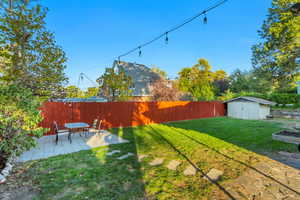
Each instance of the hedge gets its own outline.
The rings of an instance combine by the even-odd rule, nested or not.
[[[282,93],[273,93],[269,94],[253,93],[240,93],[235,95],[236,97],[241,96],[249,96],[266,99],[267,100],[275,102],[278,104],[284,104],[282,105],[290,104],[294,104],[299,105],[300,103],[300,94]]]

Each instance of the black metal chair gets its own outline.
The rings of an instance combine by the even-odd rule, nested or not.
[[[56,139],[55,141],[57,146],[58,140],[58,136],[65,133],[68,133],[68,139],[70,142],[71,144],[71,140],[70,136],[71,138],[70,131],[67,129],[60,129],[59,130],[58,125],[56,121],[53,122],[54,128],[54,130],[56,135]]]

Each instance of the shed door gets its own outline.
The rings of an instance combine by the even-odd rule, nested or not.
[[[250,102],[239,102],[237,107],[238,113],[238,118],[245,119],[256,119],[257,112],[257,108],[255,107],[257,107],[256,103]]]

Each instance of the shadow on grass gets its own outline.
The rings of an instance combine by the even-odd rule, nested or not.
[[[256,172],[274,182],[275,182],[289,190],[300,196],[300,193],[287,185],[277,180],[271,176],[242,161],[227,155],[221,152],[217,149],[210,146],[202,142],[194,137],[192,137],[184,132],[179,130],[180,129],[184,129],[188,131],[193,127],[185,128],[187,126],[182,123],[167,123],[169,124],[164,124],[173,130],[175,132],[200,145],[211,150],[216,153],[224,157],[240,164]],[[227,140],[222,137],[218,138],[220,139],[227,142],[232,143],[243,148],[247,148],[247,146],[245,147],[241,146],[241,143],[237,142],[231,135],[231,137],[227,137]],[[222,191],[230,197],[223,189],[225,189],[219,186],[218,186]],[[191,130],[200,131],[198,130],[202,128],[197,129],[194,127],[195,128]],[[198,167],[191,163],[196,168],[201,171]],[[216,135],[212,133],[212,137],[216,137]],[[176,147],[172,147],[177,151]],[[251,145],[249,149],[250,151],[251,149]],[[159,134],[158,132],[155,133]],[[211,134],[206,133],[209,135]]]
[[[191,165],[199,172],[200,172],[202,176],[207,178],[209,181],[215,185],[229,197],[229,198],[234,200],[235,198],[223,187],[218,183],[214,181],[209,177],[207,176],[205,172],[194,163],[191,161],[192,160],[181,151],[177,148],[167,139],[161,134],[157,131],[151,126],[150,126],[153,132],[157,135],[163,140],[176,152],[182,157]]]
[[[33,165],[23,177],[23,182],[30,178],[39,191],[40,191],[36,199],[102,199],[106,200],[117,199],[134,199],[143,198],[145,194],[145,190],[140,167],[138,160],[134,134],[132,129],[127,129],[122,137],[130,141],[129,143],[117,144],[95,148],[91,150],[85,150],[75,153],[57,156],[35,162]],[[124,159],[117,159],[130,152],[134,155]],[[113,131],[117,136],[123,129],[114,129]],[[116,151],[117,150],[121,151],[111,155],[107,155],[108,152]]]

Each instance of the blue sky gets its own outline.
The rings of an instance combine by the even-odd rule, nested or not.
[[[41,5],[50,8],[46,19],[48,29],[55,33],[56,41],[66,52],[68,59],[66,73],[70,80],[70,84],[77,85],[79,74],[83,72],[94,81],[102,74],[105,68],[111,66],[114,58],[123,53],[163,32],[177,24],[203,10],[218,1],[216,0],[159,0],[99,0],[40,0]],[[271,4],[271,0],[253,0],[249,1],[235,0],[230,1],[208,14],[208,24],[204,25],[201,19],[195,21],[174,32],[169,35],[169,45],[164,44],[164,40],[158,41],[142,50],[144,55],[139,58],[135,52],[121,60],[140,63],[150,66],[156,66],[166,71],[172,79],[176,77],[181,68],[194,65],[199,58],[207,58],[214,70],[222,69],[229,73],[238,68],[251,69],[251,46],[259,40],[257,31],[261,26]],[[80,85],[82,89],[94,85],[85,79]]]

